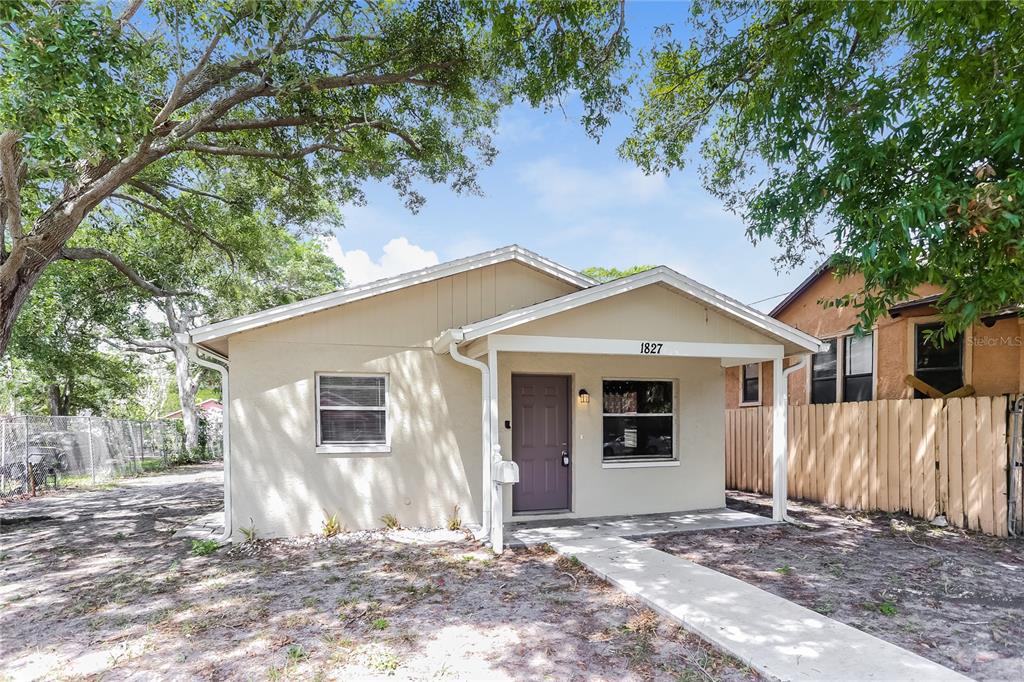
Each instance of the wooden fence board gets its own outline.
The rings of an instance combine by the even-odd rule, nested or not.
[[[948,401],[946,406],[947,424],[947,438],[949,463],[948,476],[948,519],[954,526],[962,528],[966,526],[964,511],[963,474],[962,452],[963,448],[962,429],[962,401]]]
[[[889,510],[888,486],[888,431],[889,427],[888,422],[889,415],[888,406],[888,401],[878,401],[876,406],[877,432],[875,437],[876,457],[876,471],[877,478],[876,483],[877,509],[884,510]]]
[[[930,400],[923,403],[923,422],[925,445],[925,457],[923,473],[924,499],[922,517],[928,520],[934,519],[937,513],[937,501],[938,495],[936,481],[937,442],[937,435],[942,407],[942,400]]]
[[[949,447],[947,434],[948,430],[948,410],[946,404],[940,404],[938,415],[938,427],[936,435],[937,460],[938,464],[936,471],[937,497],[937,514],[947,515],[948,521],[949,497]]]
[[[923,516],[924,488],[924,477],[923,470],[925,459],[925,442],[923,438],[923,401],[915,401],[911,403],[910,422],[910,435],[913,453],[911,461],[911,503],[910,512],[916,516]]]
[[[980,487],[977,475],[977,411],[976,398],[966,398],[963,403],[962,420],[962,453],[964,496],[966,520],[965,528],[980,529]]]
[[[996,455],[992,465],[993,485],[993,492],[994,534],[1001,537],[1007,535],[1007,518],[1008,508],[1007,487],[1008,447],[1000,447],[1007,442],[1007,420],[1008,402],[1006,397],[999,397],[992,400],[993,440],[991,451]]]
[[[886,401],[888,418],[887,451],[888,483],[889,483],[888,496],[889,505],[887,510],[891,512],[899,511],[900,505],[900,492],[899,435],[899,410],[897,401]]]
[[[899,401],[899,447],[900,479],[899,510],[909,512],[911,508],[911,455],[912,451],[911,430],[911,401]]]
[[[983,532],[990,534],[994,531],[993,497],[992,493],[993,481],[992,423],[993,425],[992,400],[988,397],[978,397],[977,444],[977,458],[978,466],[977,473],[978,485],[981,495],[979,521],[980,526]]]
[[[869,487],[867,509],[879,509],[879,486],[880,482],[878,460],[878,402],[872,401],[867,404],[867,454],[869,467],[868,482]]]

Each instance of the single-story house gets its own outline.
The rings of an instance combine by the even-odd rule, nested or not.
[[[214,398],[208,398],[196,404],[195,407],[198,412],[210,418],[214,418],[219,420],[223,409],[220,401]],[[182,419],[182,410],[178,409],[161,417],[161,419]]]
[[[930,334],[943,327],[935,306],[942,289],[925,285],[910,298],[891,307],[887,315],[878,319],[870,333],[858,337],[853,333],[858,311],[851,307],[824,307],[822,303],[860,290],[864,279],[858,275],[837,279],[828,264],[819,267],[768,314],[772,318],[823,340],[827,348],[813,356],[808,366],[790,374],[788,392],[790,405],[929,397],[906,381],[909,375],[933,388],[932,398],[966,387],[979,397],[1024,394],[1024,306],[1014,304],[993,312],[951,341],[939,347],[931,341]],[[773,405],[772,376],[768,364],[751,363],[727,370],[726,408]]]
[[[515,245],[198,328],[186,339],[197,362],[221,371],[224,382],[227,533],[252,525],[262,537],[318,532],[326,515],[335,515],[349,529],[378,527],[384,515],[394,515],[403,525],[437,527],[456,513],[501,551],[503,522],[544,518],[572,518],[706,509],[724,506],[724,414],[725,368],[764,359],[781,378],[784,358],[820,351],[820,341],[663,266],[604,284]],[[785,428],[775,432],[777,474],[785,481]],[[781,519],[785,502],[784,484],[774,510]]]

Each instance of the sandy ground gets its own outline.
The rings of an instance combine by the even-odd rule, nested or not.
[[[118,488],[62,494],[10,504],[3,509],[0,542],[0,677],[8,679],[357,679],[389,677],[403,679],[756,680],[754,673],[710,649],[703,641],[677,629],[567,561],[539,550],[507,552],[498,559],[456,532],[347,533],[335,537],[266,542],[221,549],[208,556],[192,556],[189,541],[170,537],[189,519],[218,509],[221,493],[219,468],[208,465],[178,469],[173,474],[141,478]]]
[[[978,680],[1024,680],[1024,541],[999,539],[947,529],[937,529],[902,515],[851,513],[806,503],[790,503],[791,514],[800,525],[778,526],[682,534],[651,539],[648,544],[733,576],[891,642]],[[770,498],[738,493],[728,506],[770,516]]]

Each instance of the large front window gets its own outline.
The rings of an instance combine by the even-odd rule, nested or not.
[[[317,444],[323,446],[383,446],[388,443],[387,412],[388,404],[387,379],[385,375],[348,375],[318,374],[316,378],[317,385],[318,435]]]
[[[604,380],[603,385],[603,430],[604,434],[603,453],[605,462],[668,460],[673,458],[673,428],[675,412],[673,382],[669,380]]]
[[[828,346],[827,350],[812,355],[811,382],[811,404],[828,404],[836,402],[837,394],[837,370],[838,354],[837,339],[833,338],[824,341]]]

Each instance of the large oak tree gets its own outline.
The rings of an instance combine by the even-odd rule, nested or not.
[[[445,182],[460,191],[474,191],[476,168],[494,157],[490,137],[500,107],[517,100],[547,106],[566,93],[577,95],[584,105],[583,124],[596,133],[621,102],[624,87],[612,78],[629,49],[623,30],[623,5],[613,0],[566,3],[550,0],[524,3],[496,0],[432,0],[414,3],[366,1],[254,0],[126,2],[113,11],[108,4],[16,0],[0,5],[0,352],[5,353],[16,316],[43,271],[56,260],[104,260],[154,297],[175,294],[168,283],[147,279],[111,249],[74,238],[85,220],[107,230],[96,209],[143,209],[173,221],[192,238],[211,241],[194,212],[211,201],[268,215],[278,224],[300,232],[330,218],[340,203],[360,200],[362,184],[375,178],[389,182],[414,209],[420,202],[416,181]]]

